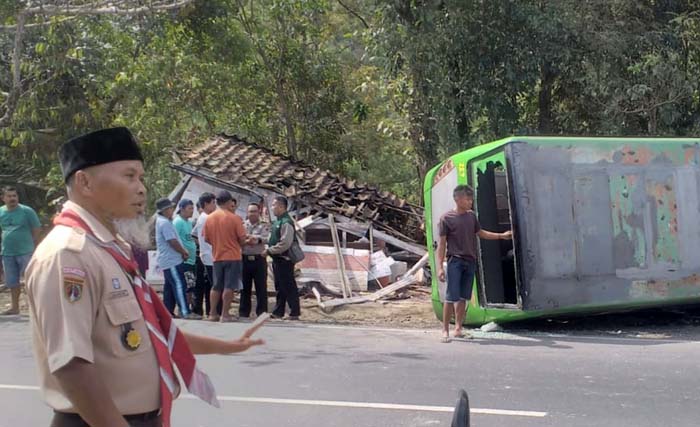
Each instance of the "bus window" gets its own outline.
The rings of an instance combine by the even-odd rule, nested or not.
[[[486,304],[518,304],[516,274],[513,241],[509,240],[482,240],[480,242],[481,274],[482,288],[485,292]],[[485,229],[495,232],[503,232],[511,229],[508,186],[506,172],[500,161],[487,161],[485,167],[477,170],[477,181],[475,202],[478,216],[481,226]]]

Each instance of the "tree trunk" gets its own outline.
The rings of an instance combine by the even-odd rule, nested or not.
[[[552,70],[549,61],[544,60],[541,65],[540,89],[539,94],[539,115],[538,132],[541,134],[551,134],[553,129],[552,108],[552,89],[555,77],[555,74]]]
[[[6,127],[10,126],[15,111],[20,98],[21,88],[21,60],[22,40],[24,33],[24,27],[26,18],[25,14],[21,13],[17,15],[17,23],[12,58],[12,86],[9,91],[8,96],[4,104],[5,113],[0,118],[0,127]]]
[[[278,78],[276,83],[279,102],[280,111],[285,125],[286,133],[287,151],[289,156],[296,160],[298,159],[297,144],[294,126],[290,115],[288,98],[284,88],[283,82]]]
[[[411,78],[414,91],[409,108],[410,132],[410,139],[416,153],[419,179],[422,184],[427,171],[438,162],[437,154],[438,138],[435,120],[430,101],[431,88],[430,83],[421,67],[422,63],[416,57],[416,52],[411,52],[411,43],[407,43],[406,50],[408,69],[408,73]],[[407,38],[418,39],[425,36],[421,31],[421,24],[413,9],[426,6],[421,2],[397,1],[393,3],[393,8],[399,20],[408,30]]]
[[[436,128],[436,121],[433,115],[429,97],[430,89],[430,84],[425,78],[421,69],[412,64],[410,68],[414,90],[414,94],[409,111],[411,126],[411,141],[418,158],[419,182],[422,183],[428,170],[438,163],[437,150],[439,140]]]
[[[652,107],[649,111],[648,115],[648,119],[647,128],[648,136],[657,136],[658,126],[658,107]]]

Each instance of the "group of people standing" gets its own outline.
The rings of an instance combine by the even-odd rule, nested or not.
[[[271,224],[262,221],[261,204],[251,202],[247,207],[245,220],[236,214],[237,202],[229,191],[223,190],[216,195],[208,192],[201,194],[196,204],[191,200],[182,198],[177,205],[165,197],[156,202],[157,217],[155,229],[158,267],[163,271],[165,281],[163,298],[166,308],[175,316],[177,307],[179,316],[189,319],[206,319],[212,321],[230,322],[235,318],[229,313],[236,292],[240,293],[239,318],[249,318],[252,310],[252,293],[255,288],[256,301],[255,312],[257,316],[268,311],[267,287],[268,267],[268,257],[271,257],[276,293],[276,302],[272,314],[272,318],[284,318],[287,305],[290,310],[288,320],[298,320],[300,315],[299,295],[294,277],[294,265],[288,254],[295,239],[294,223],[287,211],[288,203],[284,197],[275,197],[271,207],[275,219]],[[195,206],[199,214],[196,221],[192,220]],[[204,274],[196,274],[198,266]]]

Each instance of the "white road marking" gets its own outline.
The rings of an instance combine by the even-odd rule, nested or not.
[[[399,410],[429,412],[442,412],[453,413],[454,407],[441,406],[419,405],[344,401],[313,400],[291,399],[264,398],[233,396],[217,396],[220,401],[238,402],[247,403],[262,403],[296,405],[319,406],[354,408]],[[494,409],[478,408],[469,408],[472,414],[511,416],[530,417],[535,417],[542,418],[547,416],[548,412]],[[38,391],[40,387],[34,386],[4,384],[0,384],[0,389],[23,391]],[[189,394],[182,394],[180,398],[198,400],[196,396]]]

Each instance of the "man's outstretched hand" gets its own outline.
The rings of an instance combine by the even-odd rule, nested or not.
[[[246,334],[244,334],[238,341],[239,346],[239,350],[237,351],[243,351],[247,350],[252,347],[265,344],[265,341],[262,339],[254,339],[250,337],[246,336]]]
[[[246,349],[257,345],[261,345],[265,344],[264,340],[260,339],[253,339],[252,337],[255,332],[268,320],[270,316],[266,313],[262,313],[259,317],[253,324],[250,328],[247,329],[239,340],[241,344]]]

